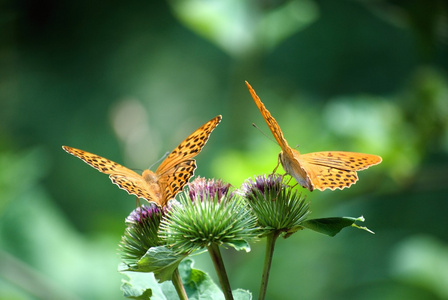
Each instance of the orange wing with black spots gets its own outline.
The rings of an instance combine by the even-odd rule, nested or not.
[[[211,133],[222,120],[222,116],[219,115],[203,125],[195,131],[176,147],[160,165],[157,169],[156,173],[162,174],[171,169],[180,163],[184,161],[192,158],[198,154],[202,149],[208,140]]]
[[[79,158],[102,173],[108,174],[112,182],[122,189],[135,196],[146,199],[149,202],[154,202],[159,203],[161,193],[153,188],[151,188],[151,183],[144,180],[142,176],[131,170],[117,163],[100,156],[78,149],[66,146],[61,147],[67,152]]]
[[[221,120],[222,116],[217,116],[202,126],[194,132],[183,142],[171,152],[158,168],[155,173],[149,170],[145,170],[141,175],[117,163],[97,155],[78,149],[66,146],[61,146],[65,151],[79,158],[102,173],[108,174],[112,182],[122,189],[133,195],[146,200],[149,202],[153,202],[162,207],[166,205],[168,201],[177,195],[193,175],[196,168],[196,164],[193,158],[200,152],[209,138],[211,133]]]
[[[318,152],[303,154],[296,158],[299,163],[308,171],[308,175],[315,188],[323,191],[327,188],[332,190],[345,188],[350,186],[358,181],[357,171],[366,169],[381,162],[381,157],[374,155],[361,153],[337,151],[326,151],[324,152]]]
[[[169,172],[166,176],[162,176],[159,180],[160,185],[165,187],[164,191],[163,191],[165,199],[172,199],[182,190],[184,186],[194,174],[196,168],[196,164],[194,159],[191,159],[184,161],[175,166],[173,172]]]

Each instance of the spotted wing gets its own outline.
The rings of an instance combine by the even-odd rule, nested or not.
[[[103,173],[108,174],[112,182],[120,188],[137,197],[146,199],[147,201],[159,203],[160,200],[151,189],[150,185],[139,174],[119,164],[100,156],[78,149],[66,146],[61,146],[65,151],[79,158],[94,168]]]
[[[196,163],[194,159],[190,159],[180,163],[173,168],[172,172],[167,173],[165,176],[160,177],[159,181],[159,185],[164,188],[163,192],[164,194],[163,199],[161,205],[165,206],[168,201],[176,196],[182,190],[185,185],[193,175],[196,168]]]
[[[196,130],[190,135],[170,153],[166,159],[162,162],[156,171],[156,174],[163,174],[176,167],[180,163],[184,161],[192,158],[196,156],[202,149],[208,140],[211,133],[221,121],[222,117],[223,116],[219,115],[209,121]]]
[[[266,122],[272,133],[274,137],[282,149],[282,151],[286,153],[286,155],[290,157],[294,157],[291,148],[288,144],[276,120],[272,116],[265,106],[261,101],[254,90],[248,82],[245,82],[254,101]]]
[[[175,197],[177,193],[181,191],[184,186],[193,175],[196,168],[196,164],[194,158],[202,149],[208,140],[211,133],[221,121],[222,117],[219,115],[209,121],[196,130],[171,152],[158,168],[155,173],[159,176],[159,183],[164,193],[164,200],[165,204],[169,200]]]
[[[327,151],[325,152],[318,152],[303,154],[297,157],[300,164],[306,171],[314,187],[322,191],[328,188],[332,190],[339,189],[343,189],[350,186],[358,181],[357,171],[364,170],[371,166],[378,164],[382,161],[381,157],[375,155],[351,152],[333,151]]]

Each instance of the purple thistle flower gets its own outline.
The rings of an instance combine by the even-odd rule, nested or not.
[[[125,222],[128,226],[131,225],[136,225],[138,224],[146,221],[156,216],[159,220],[162,214],[163,216],[163,210],[159,207],[153,203],[149,203],[149,206],[140,206],[133,210],[125,220]]]
[[[277,174],[255,176],[254,179],[247,179],[241,186],[240,192],[246,200],[256,217],[258,225],[262,228],[261,235],[266,235],[275,231],[285,232],[285,236],[294,232],[301,228],[301,224],[306,218],[309,212],[309,205],[305,202],[305,198],[299,193],[291,187],[284,183],[284,177]]]
[[[165,213],[163,209],[152,203],[147,206],[140,206],[133,210],[125,220],[127,226],[121,240],[119,247],[121,251],[123,262],[129,266],[135,266],[142,256],[143,257],[149,248],[160,246],[162,243],[158,236],[159,227],[161,220]]]
[[[283,177],[277,174],[271,174],[267,175],[263,175],[257,176],[254,180],[250,178],[248,179],[242,184],[240,192],[243,196],[250,200],[260,194],[266,198],[266,196],[279,194],[286,186],[283,182]]]
[[[231,185],[220,180],[200,178],[200,177],[189,183],[189,189],[183,193],[180,198],[179,205],[174,205],[161,222],[159,235],[164,241],[168,245],[178,253],[190,253],[198,249],[215,245],[227,244],[238,250],[249,250],[248,240],[256,237],[255,218],[248,208],[246,204],[240,197],[236,197],[234,192],[230,190]]]
[[[224,198],[228,196],[230,188],[230,184],[224,182],[220,179],[217,180],[213,179],[206,180],[206,179],[202,177],[198,177],[190,183],[188,184],[189,188],[189,196],[192,201],[199,200],[202,202],[205,199],[215,199],[216,196],[218,201],[220,201]],[[231,197],[232,193],[229,196]]]

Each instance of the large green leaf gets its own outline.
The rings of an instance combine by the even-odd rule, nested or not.
[[[364,218],[362,216],[358,218],[348,217],[335,217],[327,218],[311,219],[306,221],[301,224],[304,227],[315,231],[321,233],[331,236],[334,236],[340,232],[344,228],[350,226],[365,230],[373,234],[375,233],[366,227],[362,227],[355,224],[356,221],[364,222]]]

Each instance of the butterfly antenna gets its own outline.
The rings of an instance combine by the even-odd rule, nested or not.
[[[152,169],[153,166],[157,164],[163,160],[168,156],[170,152],[166,152],[165,154],[150,166],[149,169]]]
[[[265,134],[255,123],[252,123],[252,126],[259,130],[263,135],[271,141],[275,143],[276,144],[278,143],[271,138],[273,137],[269,137],[271,136]]]

